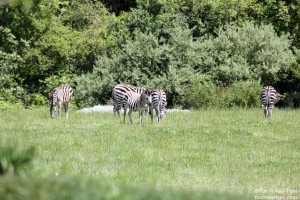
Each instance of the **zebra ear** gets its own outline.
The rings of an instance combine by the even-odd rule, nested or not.
[[[149,96],[150,94],[151,96],[152,90],[148,89],[145,89],[145,94]]]

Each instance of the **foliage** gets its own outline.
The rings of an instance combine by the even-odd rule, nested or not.
[[[0,84],[4,84],[9,81],[10,84],[14,83],[14,87],[18,86],[24,88],[25,93],[29,95],[39,93],[47,97],[49,91],[49,87],[55,85],[66,77],[73,77],[75,72],[80,74],[84,70],[90,69],[94,62],[96,55],[105,49],[112,45],[106,30],[112,18],[107,18],[108,14],[104,9],[101,3],[95,3],[92,1],[87,5],[85,1],[80,4],[76,1],[71,4],[59,0],[48,2],[50,1],[36,1],[30,12],[25,12],[18,7],[0,7],[0,14],[2,17],[0,24],[1,40],[0,53],[1,74],[8,72],[15,72],[2,77],[6,80]],[[52,77],[59,77],[52,83],[48,84]],[[72,84],[73,80],[68,79],[69,83]],[[13,87],[9,84],[7,88]],[[26,104],[32,100],[23,103]]]
[[[50,90],[62,82],[66,82],[79,88],[76,103],[80,106],[104,103],[110,98],[110,93],[114,84],[124,82],[151,88],[161,86],[167,91],[171,106],[188,104],[184,100],[185,91],[195,79],[206,81],[218,87],[229,87],[236,82],[247,81],[259,82],[263,85],[270,84],[276,87],[283,97],[279,103],[281,106],[298,105],[299,84],[299,25],[299,0],[291,1],[232,0],[224,1],[219,0],[215,1],[209,0],[200,1],[194,0],[179,1],[173,0],[162,0],[156,1],[134,0],[118,2],[107,0],[98,1],[90,0],[49,0],[8,0],[0,3],[0,87],[6,91],[0,95],[2,101],[22,103],[26,107],[36,103],[34,95],[42,95],[47,98]]]
[[[103,200],[111,200],[109,199],[120,200],[126,199],[137,200],[167,199],[182,200],[209,200],[213,199],[232,200],[236,200],[240,199],[251,200],[250,195],[232,194],[225,192],[203,191],[191,191],[168,189],[159,190],[155,188],[149,187],[129,186],[121,184],[115,184],[107,182],[84,178],[59,177],[57,178],[32,179],[20,178],[0,179],[0,198],[3,200],[18,199],[22,200],[27,199],[50,200],[54,199],[75,200],[88,200],[92,199]]]
[[[28,167],[32,162],[34,158],[35,154],[35,151],[33,147],[26,149],[25,150],[15,146],[3,146],[1,143],[0,148],[0,175],[7,175],[5,174],[14,175],[25,175],[25,173]]]
[[[19,109],[23,107],[23,105],[19,103],[14,103],[4,100],[1,98],[0,99],[0,110],[16,109]]]
[[[260,92],[261,88],[262,88],[260,84],[256,82],[244,81],[234,82],[231,86],[227,87],[218,86],[210,82],[203,82],[205,83],[198,82],[194,82],[189,88],[184,96],[185,107],[197,109],[204,108],[206,109],[215,107],[220,108],[232,108],[230,107],[248,108],[259,107],[260,99],[259,100]]]
[[[242,27],[232,26],[228,26],[226,31],[220,30],[217,37],[204,41],[202,52],[202,63],[199,69],[204,73],[208,74],[216,84],[228,86],[229,85],[236,81],[255,80],[260,80],[263,85],[267,84],[271,84],[285,78],[287,74],[280,73],[291,66],[295,61],[295,57],[290,49],[290,42],[286,35],[278,37],[271,26],[267,25],[256,26],[250,23],[245,23]]]
[[[168,95],[169,105],[190,105],[189,96],[199,97],[206,96],[202,101],[201,105],[205,106],[230,107],[234,106],[243,107],[251,107],[258,105],[256,99],[247,92],[247,81],[259,82],[263,85],[279,83],[288,76],[288,70],[296,61],[295,57],[290,49],[290,41],[286,35],[277,36],[271,25],[265,25],[257,26],[248,22],[240,26],[227,26],[226,31],[220,29],[217,37],[194,40],[191,31],[184,22],[180,23],[182,19],[177,15],[172,18],[169,14],[156,16],[154,20],[142,10],[136,10],[131,13],[142,17],[129,16],[128,29],[136,29],[120,48],[109,54],[99,57],[91,74],[82,76],[77,79],[79,87],[79,102],[86,101],[83,105],[99,103],[104,103],[110,98],[110,92],[116,83],[127,83],[151,88],[158,87],[164,88]],[[230,97],[217,101],[209,95],[217,94],[222,87],[236,88],[236,82],[244,86],[244,99],[237,102]],[[197,80],[203,82],[209,81],[208,85],[204,83],[204,91],[194,90],[194,94],[190,93],[195,83],[198,88]],[[164,23],[164,27],[159,26],[167,17],[175,22]],[[237,91],[227,89],[227,93],[231,92],[233,97]],[[257,91],[252,94],[259,94],[260,88],[256,87]],[[89,86],[89,82],[93,82],[97,85]],[[219,105],[218,101],[223,102],[223,105]]]
[[[294,51],[296,62],[293,63],[290,67],[283,69],[282,69],[278,72],[278,76],[282,76],[281,77],[274,85],[277,90],[280,94],[280,98],[278,103],[277,105],[281,107],[299,107],[300,93],[300,63],[300,53],[298,49],[293,49]]]
[[[28,12],[29,12],[33,5],[33,4],[37,2],[36,0],[22,0],[24,1],[18,0],[6,0],[2,2],[1,2],[0,6],[1,4],[6,5],[8,5],[12,7],[18,7],[22,9],[23,11]]]
[[[124,35],[126,38],[119,40],[120,44],[120,48],[114,51],[98,57],[92,74],[80,76],[77,80],[79,90],[77,91],[78,99],[82,104],[81,100],[86,99],[88,104],[89,102],[98,103],[104,103],[109,99],[111,91],[114,85],[118,83],[130,83],[134,85],[138,85],[152,88],[157,87],[161,87],[165,88],[171,100],[175,104],[180,102],[176,99],[179,93],[183,92],[179,86],[189,81],[189,77],[193,76],[193,70],[190,70],[190,66],[196,63],[195,49],[199,42],[194,42],[190,31],[180,16],[176,15],[163,14],[153,18],[146,11],[139,9],[135,9],[132,13],[120,26],[125,26],[129,29]],[[96,83],[95,85],[86,84],[91,82]],[[132,33],[128,36],[126,33]]]

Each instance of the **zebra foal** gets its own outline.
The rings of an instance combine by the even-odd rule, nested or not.
[[[132,125],[132,116],[131,116],[133,111],[138,111],[139,115],[139,124],[142,124],[143,116],[145,109],[147,105],[147,102],[151,102],[151,95],[150,91],[146,89],[145,91],[144,91],[140,94],[133,91],[130,91],[126,94],[128,94],[128,98],[126,102],[124,102],[124,124],[125,122],[127,108],[129,109],[128,114],[131,123]]]
[[[53,89],[53,90],[50,96],[50,102],[49,100],[50,110],[50,114],[53,119],[56,111],[56,107],[58,107],[58,114],[60,117],[61,113],[61,105],[63,105],[65,110],[66,118],[68,118],[69,106],[73,94],[73,90],[71,86],[67,84],[61,84],[61,85]]]
[[[167,101],[167,97],[165,91],[159,88],[158,88],[151,91],[151,97],[152,103],[150,107],[151,111],[150,109],[151,116],[151,120],[153,123],[153,109],[155,110],[156,116],[156,120],[159,124],[161,118],[165,116],[166,112]]]
[[[263,107],[264,111],[265,118],[266,118],[272,115],[272,111],[273,107],[277,100],[277,93],[273,86],[265,86],[262,91],[261,94],[261,106]]]

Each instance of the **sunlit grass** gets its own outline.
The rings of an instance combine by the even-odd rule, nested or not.
[[[149,187],[190,190],[221,191],[236,193],[254,194],[256,189],[262,188],[275,189],[287,188],[292,189],[297,189],[300,176],[300,153],[299,110],[281,110],[275,109],[271,119],[264,119],[262,110],[257,109],[247,110],[212,110],[194,111],[187,113],[171,113],[159,124],[150,122],[150,118],[146,118],[142,126],[138,125],[137,113],[133,116],[135,122],[132,126],[128,121],[124,124],[110,113],[97,113],[85,114],[72,111],[68,120],[63,117],[51,119],[47,109],[38,109],[34,110],[20,110],[0,111],[1,138],[6,145],[12,144],[25,147],[34,146],[38,155],[34,165],[28,176],[34,177],[71,176],[84,176],[123,184]]]

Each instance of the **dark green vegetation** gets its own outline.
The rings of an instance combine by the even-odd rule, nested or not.
[[[20,178],[5,177],[5,178],[0,179],[0,198],[3,200],[29,200],[33,199],[38,200],[62,199],[67,200],[122,200],[126,199],[131,200],[151,200],[155,199],[168,200],[216,200],[214,199],[223,200],[247,200],[254,199],[249,195],[240,195],[223,192],[202,192],[179,190],[176,191],[171,189],[160,189],[140,187],[132,187],[119,184],[114,184],[92,179],[61,177],[31,180]]]
[[[139,126],[137,114],[133,115],[134,124],[122,123],[110,113],[81,114],[71,111],[69,120],[56,118],[50,121],[49,111],[45,109],[23,110],[12,110],[0,111],[0,133],[3,146],[19,147],[16,151],[34,146],[36,155],[26,171],[27,177],[8,174],[0,178],[0,199],[64,199],[90,199],[91,195],[98,199],[189,199],[231,199],[253,199],[257,189],[282,189],[299,190],[300,160],[299,110],[274,110],[272,118],[265,120],[261,109],[240,110],[203,110],[186,113],[168,113],[166,118],[159,124],[151,124],[150,119],[146,117],[144,126]]]
[[[1,200],[63,200],[121,200],[127,199],[130,200],[152,200],[156,199],[165,200],[242,200],[249,200],[254,198],[249,195],[233,194],[226,192],[217,192],[211,191],[207,192],[179,190],[165,189],[160,189],[141,187],[126,186],[121,184],[116,184],[101,180],[97,181],[93,179],[61,177],[55,177],[33,180],[24,178],[7,177],[0,179],[0,196]]]
[[[118,1],[104,0],[100,1],[90,0],[9,0],[0,2],[0,108],[45,105],[50,90],[62,82],[68,82],[76,88],[75,97],[76,105],[80,107],[100,103],[105,103],[109,100],[111,91],[115,84],[123,82],[152,88],[160,86],[167,91],[170,106],[195,107],[258,107],[258,100],[252,98],[258,96],[262,85],[272,84],[279,92],[281,99],[278,105],[299,107],[300,97],[300,65],[299,42],[300,0],[287,1],[279,0],[247,0],[243,1],[233,0],[223,1],[201,0],[166,0],[154,1],[138,0]]]

